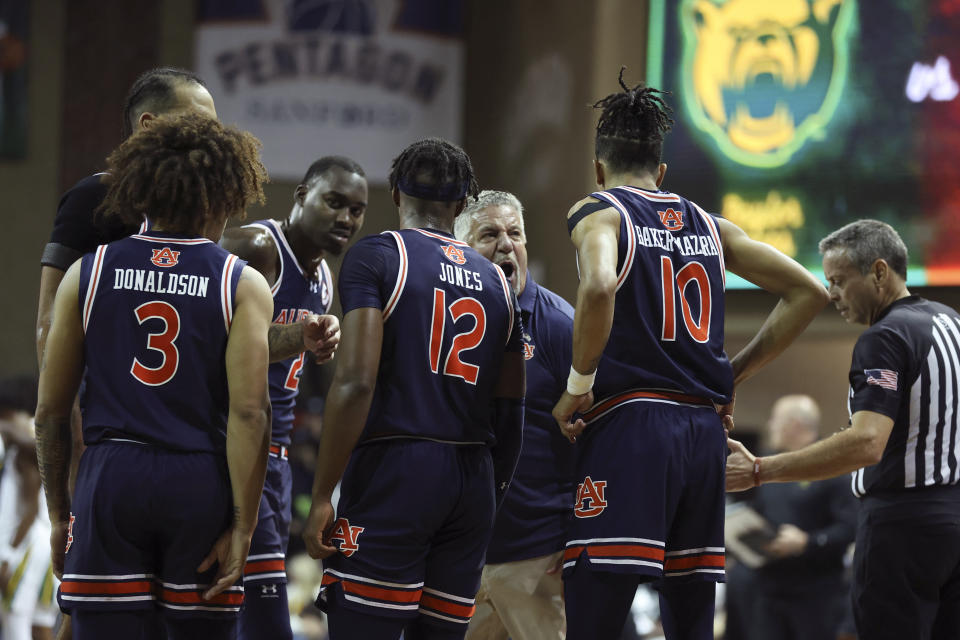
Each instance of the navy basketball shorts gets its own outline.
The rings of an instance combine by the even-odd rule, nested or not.
[[[291,517],[291,500],[292,474],[286,455],[286,447],[271,445],[265,481],[258,513],[258,522],[252,540],[244,573],[244,584],[259,583],[269,583],[273,584],[286,583],[285,557],[288,545]]]
[[[724,517],[726,440],[721,420],[713,408],[646,400],[624,403],[594,419],[580,440],[581,452],[577,470],[578,490],[564,555],[564,578],[568,578],[576,566],[584,563],[589,570],[640,575],[642,580],[668,579],[724,581]]]
[[[159,607],[171,617],[235,617],[242,603],[243,591],[239,583],[207,602],[200,596],[212,581],[215,568],[200,575],[196,569],[231,522],[232,497],[225,457],[208,453],[175,452],[140,443],[109,441],[89,446],[81,456],[66,547],[64,575],[57,598],[62,610],[69,613],[75,610],[133,610]]]
[[[336,606],[382,617],[414,618],[421,614],[426,622],[464,631],[472,615],[495,513],[494,487],[490,454],[487,446],[461,446],[414,439],[398,439],[367,444],[354,451],[342,481],[338,515],[332,539],[340,551],[324,561],[323,585],[317,603],[323,609],[328,598],[336,598]]]

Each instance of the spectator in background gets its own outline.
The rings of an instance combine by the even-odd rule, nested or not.
[[[751,640],[782,639],[811,640],[835,640],[849,592],[844,579],[843,556],[855,535],[857,504],[849,489],[849,481],[845,476],[814,482],[771,484],[757,488],[750,501],[752,507],[769,522],[777,534],[764,550],[770,561],[755,570],[743,568],[729,574],[730,607],[743,613],[742,639]],[[772,453],[795,451],[815,442],[819,436],[820,411],[815,401],[807,395],[788,395],[776,400],[768,424],[769,445]],[[751,589],[739,589],[741,582],[749,583]]]
[[[59,582],[53,574],[48,545],[51,529],[41,488],[41,481],[37,458],[33,417],[37,391],[36,379],[24,377],[0,381],[0,436],[6,449],[5,455],[0,454],[0,465],[3,469],[0,484],[0,597],[0,635],[5,640],[45,640],[51,638],[57,612],[54,598]]]

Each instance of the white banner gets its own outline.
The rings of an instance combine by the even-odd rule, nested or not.
[[[425,137],[438,136],[460,144],[463,84],[462,0],[200,0],[194,66],[212,93],[220,120],[253,132],[263,143],[263,160],[273,179],[300,180],[313,160],[326,155],[345,155],[360,163],[372,183],[386,183],[392,159],[409,143]]]

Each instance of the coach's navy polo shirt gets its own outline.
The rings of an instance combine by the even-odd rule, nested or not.
[[[566,524],[571,516],[575,495],[574,479],[576,447],[563,437],[551,413],[553,407],[564,391],[572,359],[572,330],[574,309],[561,297],[535,283],[528,273],[525,288],[519,299],[524,329],[524,353],[526,361],[526,381],[525,424],[522,450],[515,476],[498,514],[487,556],[487,563],[503,563],[547,555],[564,548]]]

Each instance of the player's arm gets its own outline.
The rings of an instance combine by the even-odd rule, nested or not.
[[[824,286],[811,274],[795,261],[767,244],[753,240],[736,225],[718,217],[717,222],[720,229],[726,266],[731,271],[765,290],[778,296],[780,300],[752,340],[731,359],[736,384],[745,381],[778,355],[798,336],[829,301],[829,296]]]
[[[268,332],[268,342],[270,353],[270,362],[278,362],[298,355],[304,351],[310,351],[320,363],[331,359],[341,336],[339,322],[335,316],[312,314],[299,322],[288,324],[271,323]],[[225,230],[220,242],[223,248],[243,259],[252,267],[262,274],[271,287],[278,278],[279,255],[276,244],[268,231],[255,228],[233,228]]]
[[[197,570],[203,572],[217,561],[219,566],[212,586],[203,596],[208,600],[240,579],[256,524],[262,490],[266,472],[270,433],[268,383],[269,352],[266,337],[273,311],[273,302],[269,287],[263,277],[250,267],[244,267],[237,286],[235,311],[226,346],[225,361],[229,399],[226,445],[226,454],[234,508],[233,524],[221,537]]]
[[[577,250],[580,275],[574,319],[572,372],[568,387],[554,408],[553,414],[565,435],[573,442],[586,425],[580,420],[575,423],[569,422],[575,412],[586,410],[592,403],[592,379],[608,340],[613,321],[617,276],[618,243],[620,216],[613,208],[607,207],[582,218],[571,231],[571,238]],[[576,204],[570,211],[567,219],[573,219],[584,206],[595,205],[596,200],[589,198]]]
[[[52,320],[40,367],[38,403],[35,419],[37,440],[37,453],[40,475],[45,494],[52,531],[51,539],[54,569],[58,576],[62,575],[63,557],[70,514],[70,498],[68,490],[69,471],[72,447],[70,423],[71,412],[82,374],[84,363],[83,347],[84,337],[78,298],[80,262],[76,261],[67,271],[59,287],[54,303]]]
[[[380,308],[362,307],[349,311],[343,318],[343,336],[339,349],[338,365],[326,399],[312,494],[312,505],[303,536],[309,553],[313,558],[325,558],[338,550],[329,544],[328,535],[333,524],[333,509],[330,502],[333,491],[343,474],[353,450],[364,428],[375,388],[380,359],[383,336],[383,316]]]
[[[864,410],[853,414],[851,427],[799,450],[762,458],[757,466],[757,458],[738,441],[729,438],[731,454],[727,459],[726,482],[728,491],[741,491],[763,483],[775,482],[814,481],[842,475],[879,462],[894,424],[894,420],[880,413]]]
[[[503,360],[494,394],[492,412],[492,427],[496,441],[491,450],[497,506],[501,504],[515,472],[522,448],[524,422],[525,386],[525,361],[523,355],[522,337],[523,329],[519,307],[515,305],[514,324]]]

